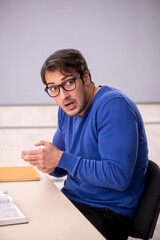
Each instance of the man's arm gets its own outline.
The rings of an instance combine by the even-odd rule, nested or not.
[[[87,159],[83,157],[74,155],[64,151],[59,162],[57,166],[66,169],[70,175],[78,180],[92,185],[114,189],[119,191],[123,191],[127,188],[131,181],[134,170],[136,164],[139,147],[139,140],[138,119],[132,108],[128,104],[124,99],[120,98],[116,98],[105,104],[101,107],[99,116],[98,117],[97,132],[98,130],[98,139],[97,143],[99,148],[99,152],[101,157],[100,159]],[[146,144],[141,143],[144,147],[141,150],[141,154],[144,155],[142,161],[147,158],[147,153]],[[145,137],[143,141],[146,141]],[[90,144],[87,141],[86,144]]]

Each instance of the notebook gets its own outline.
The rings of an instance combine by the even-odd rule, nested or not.
[[[13,167],[0,167],[0,182],[24,181],[33,181],[40,180],[40,178],[37,172],[33,166],[15,166]]]

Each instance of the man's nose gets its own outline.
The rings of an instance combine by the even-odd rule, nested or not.
[[[63,100],[70,96],[69,92],[65,90],[61,87],[60,89],[60,93],[59,94],[61,99]]]

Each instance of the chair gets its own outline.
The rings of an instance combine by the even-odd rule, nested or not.
[[[146,182],[145,186],[137,211],[130,234],[131,237],[135,238],[139,238],[144,240],[148,240],[152,238],[155,229],[159,214],[160,210],[160,170],[159,166],[155,163],[153,161],[149,160],[146,176]]]

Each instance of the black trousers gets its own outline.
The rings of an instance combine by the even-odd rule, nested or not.
[[[127,240],[132,223],[132,218],[129,218],[116,213],[107,208],[100,208],[92,207],[82,203],[73,201],[71,199],[71,201],[79,210],[95,227],[107,240]]]

